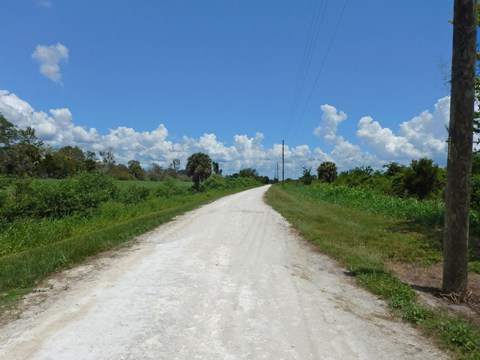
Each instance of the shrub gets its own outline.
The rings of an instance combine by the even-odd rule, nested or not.
[[[2,175],[0,175],[0,190],[4,189],[10,186],[14,182],[14,178],[9,177]]]
[[[301,180],[302,181],[304,185],[311,185],[315,177],[311,172],[311,168],[308,168],[304,167],[302,173],[302,177],[298,180]]]
[[[101,173],[81,173],[73,177],[63,180],[61,180],[59,188],[62,194],[64,206],[65,206],[65,215],[77,211],[83,212],[90,209],[95,209],[102,203],[114,198],[118,190],[112,179]]]
[[[439,190],[441,186],[440,177],[440,173],[438,165],[434,164],[432,159],[423,158],[418,160],[412,160],[410,167],[406,169],[403,180],[406,192],[411,196],[414,196],[420,199],[424,199],[428,197],[433,193]]]
[[[16,181],[13,187],[13,191],[5,197],[4,203],[0,210],[0,215],[11,221],[16,218],[28,217],[37,218],[49,217],[58,218],[75,213],[89,214],[92,210],[97,208],[100,204],[113,198],[117,190],[111,179],[102,174],[86,173],[81,173],[71,178],[60,180],[57,186],[46,185],[29,179],[24,179]]]
[[[480,210],[480,174],[474,174],[472,177],[472,181],[471,202],[471,206],[473,209]]]
[[[150,190],[143,186],[131,185],[122,189],[117,193],[116,200],[122,203],[127,204],[135,204],[140,202],[146,199],[150,194]]]
[[[215,174],[213,174],[206,180],[205,180],[201,186],[202,191],[204,191],[210,189],[223,190],[228,188],[229,187],[225,178],[219,175]]]

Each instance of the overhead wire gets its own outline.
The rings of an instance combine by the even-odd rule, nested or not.
[[[310,23],[307,39],[303,53],[300,70],[298,74],[286,125],[286,133],[290,133],[290,128],[296,115],[303,91],[305,83],[310,67],[312,58],[317,46],[320,30],[322,26],[326,10],[328,4],[328,0],[324,0],[315,3],[315,6]]]
[[[346,8],[348,4],[349,0],[346,0],[337,21],[335,28],[333,32],[326,50],[320,65],[319,69],[315,78],[308,97],[300,117],[293,132],[291,139],[293,140],[299,128],[304,117],[305,113],[312,98],[315,89],[321,74],[330,51],[336,35],[338,31],[341,21],[343,18]]]

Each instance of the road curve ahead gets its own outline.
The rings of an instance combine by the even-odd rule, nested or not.
[[[243,359],[441,359],[447,356],[423,340],[415,330],[391,318],[384,305],[373,296],[355,286],[331,260],[316,252],[294,233],[282,217],[263,202],[262,198],[268,187],[262,187],[229,196],[187,214],[141,237],[139,242],[97,267],[94,261],[71,270],[79,276],[41,304],[28,307],[20,318],[0,327],[0,359]]]

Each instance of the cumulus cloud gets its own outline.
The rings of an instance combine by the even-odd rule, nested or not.
[[[396,134],[389,128],[382,127],[378,121],[374,121],[371,117],[362,117],[358,123],[357,135],[364,145],[373,150],[380,159],[389,160],[402,160],[406,161],[417,158],[426,157],[434,159],[437,163],[444,164],[447,154],[447,130],[449,119],[450,103],[450,99],[448,96],[438,100],[434,107],[433,112],[426,110],[411,119],[400,124],[398,134]]]
[[[273,177],[277,164],[281,164],[282,156],[282,144],[274,144],[269,147],[264,147],[265,135],[257,132],[252,136],[244,134],[236,134],[228,144],[218,139],[215,134],[206,133],[198,138],[184,137],[179,141],[171,141],[166,125],[160,124],[152,130],[140,132],[130,127],[123,126],[111,129],[105,134],[99,134],[95,128],[86,128],[75,124],[73,115],[68,108],[51,109],[47,112],[35,110],[29,103],[21,99],[16,95],[5,90],[0,90],[0,111],[7,119],[20,128],[33,127],[38,137],[47,145],[56,148],[68,145],[80,147],[85,150],[97,151],[113,149],[117,162],[126,164],[130,160],[135,159],[140,161],[145,168],[154,163],[167,167],[173,159],[179,158],[183,167],[189,155],[195,152],[204,152],[210,155],[214,161],[219,163],[225,174],[230,174],[248,167],[256,168],[260,173]],[[425,156],[433,159],[441,165],[445,165],[446,153],[446,127],[449,115],[449,97],[438,100],[432,112],[427,110],[400,125],[397,133],[367,115],[358,120],[356,136],[360,144],[356,144],[339,134],[339,125],[347,120],[347,115],[330,105],[323,105],[321,120],[313,132],[321,142],[327,144],[328,152],[320,146],[312,148],[305,144],[294,146],[285,144],[284,151],[286,177],[296,177],[300,175],[303,167],[310,168],[315,171],[319,164],[325,161],[334,161],[340,170],[346,170],[353,167],[370,165],[375,168],[380,168],[382,164],[392,161],[408,163],[413,159]]]
[[[35,129],[37,136],[51,146],[57,147],[69,144],[76,144],[83,146],[100,141],[100,137],[95,128],[91,128],[87,131],[82,127],[75,125],[70,110],[65,108],[57,109],[53,109],[49,111],[50,115],[42,111],[37,111],[28,103],[17,96],[5,90],[0,90],[0,112],[11,122],[20,128],[25,128],[29,126]]]
[[[344,111],[339,111],[333,106],[326,104],[321,106],[322,114],[321,121],[318,127],[315,128],[313,133],[328,144],[332,144],[334,146],[329,155],[327,160],[335,162],[339,169],[346,169],[358,166],[377,164],[382,164],[374,155],[364,151],[357,145],[353,144],[342,136],[337,134],[338,130],[338,125],[347,119],[347,115]]]
[[[32,58],[39,61],[40,65],[39,72],[53,81],[59,83],[62,76],[60,72],[60,68],[59,64],[62,60],[67,62],[69,55],[69,51],[67,47],[62,44],[58,43],[55,45],[48,46],[42,45],[37,45],[34,52],[32,54]]]
[[[417,148],[421,150],[426,156],[436,159],[446,159],[447,153],[447,145],[446,141],[448,137],[448,130],[450,111],[450,96],[437,100],[432,113],[428,110],[423,111],[420,115],[416,116],[410,120],[400,124],[400,135],[404,137]]]
[[[314,129],[314,134],[319,137],[323,138],[326,142],[331,143],[335,142],[338,125],[342,122],[347,119],[347,115],[342,111],[338,112],[335,107],[327,104],[321,105],[322,115],[322,120],[319,126]]]
[[[56,148],[68,145],[80,147],[85,150],[100,151],[108,149],[113,149],[117,162],[124,164],[133,159],[139,160],[145,168],[154,163],[167,167],[173,159],[179,158],[184,166],[188,156],[195,152],[204,152],[209,154],[213,160],[219,162],[225,173],[233,173],[247,167],[255,167],[258,171],[273,174],[275,161],[274,156],[278,160],[282,153],[278,151],[278,145],[271,149],[265,149],[262,144],[265,136],[261,133],[257,133],[252,137],[245,135],[235,135],[230,146],[218,140],[215,134],[204,134],[198,139],[191,138],[184,136],[182,141],[176,142],[169,140],[168,130],[163,124],[159,124],[155,130],[140,132],[130,127],[123,126],[110,130],[106,135],[100,135],[95,128],[85,128],[74,124],[72,112],[66,108],[51,109],[47,112],[37,111],[28,103],[17,96],[5,90],[0,90],[0,111],[7,119],[20,128],[30,126],[34,128],[38,137],[47,145]],[[298,147],[292,154],[298,158],[309,153],[304,147]]]
[[[387,159],[390,158],[403,158],[408,159],[421,157],[423,153],[415,148],[413,144],[409,143],[407,138],[395,135],[389,128],[383,128],[379,123],[368,116],[362,117],[358,123],[358,128],[357,135],[362,141],[375,150],[377,155],[381,158]]]

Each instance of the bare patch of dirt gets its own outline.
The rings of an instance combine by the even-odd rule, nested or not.
[[[466,316],[476,323],[480,325],[480,275],[475,273],[469,273],[469,292],[466,299],[461,299],[453,294],[443,294],[441,290],[442,286],[443,266],[441,263],[428,266],[423,266],[412,264],[394,263],[390,263],[386,265],[399,279],[408,284],[419,294],[420,299],[430,307],[442,307],[452,312]]]

